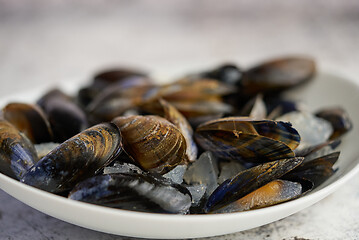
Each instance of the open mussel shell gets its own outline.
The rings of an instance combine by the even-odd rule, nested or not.
[[[191,205],[191,196],[188,190],[180,185],[172,183],[165,179],[153,177],[152,175],[146,174],[114,173],[116,174],[101,175],[88,179],[80,183],[70,192],[69,197],[71,199],[97,204],[105,206],[131,210],[162,213],[176,213],[183,214],[187,213]]]
[[[36,105],[23,103],[8,103],[3,109],[3,117],[8,121],[14,125],[17,129],[23,133],[35,144],[46,142],[51,142],[53,138],[51,127],[46,115],[41,108]]]
[[[285,179],[296,181],[302,179],[307,180],[312,182],[314,186],[312,187],[317,187],[325,181],[331,176],[335,173],[333,166],[338,159],[341,152],[336,152],[323,156],[317,158],[309,161],[305,161],[299,166],[291,172],[282,177]]]
[[[246,95],[254,95],[260,92],[265,93],[271,93],[280,91],[296,86],[309,80],[314,76],[316,69],[314,60],[309,58],[301,57],[285,57],[283,58],[275,59],[258,65],[246,71],[241,82],[242,85],[240,89],[241,92]]]
[[[84,111],[72,101],[72,99],[61,91],[57,89],[50,91],[38,100],[38,105],[43,109],[47,116],[54,134],[54,142],[62,142],[66,140],[85,129],[88,127],[87,117]]]
[[[283,159],[271,162],[265,163],[243,171],[239,173],[232,178],[227,180],[220,185],[211,195],[208,199],[205,205],[204,209],[205,213],[212,212],[225,206],[243,197],[262,186],[274,180],[279,178],[293,169],[299,165],[303,162],[304,158],[291,158],[287,159]]]
[[[111,121],[120,129],[123,139],[123,143],[124,149],[134,161],[146,170],[163,174],[169,171],[177,165],[188,161],[186,153],[186,141],[180,130],[174,125],[165,119],[157,116],[148,115],[150,116],[140,116],[118,117]]]
[[[333,128],[333,132],[331,136],[330,135],[330,140],[333,140],[338,139],[343,135],[351,130],[353,126],[352,122],[348,114],[343,108],[337,107],[332,107],[334,108],[329,108],[323,109],[319,111],[315,114],[317,117],[322,118],[330,122]]]
[[[38,159],[35,148],[29,139],[24,135],[14,126],[6,120],[0,120],[0,172],[1,172],[11,177],[20,179],[26,172],[29,169],[38,161]]]
[[[104,123],[92,127],[78,134],[61,144],[44,157],[25,174],[21,180],[22,182],[49,192],[57,193],[72,189],[76,183],[87,178],[92,176],[108,164],[119,154],[122,149],[121,144],[121,135],[116,127],[109,123]]]
[[[302,186],[300,183],[283,180],[274,180],[261,187],[238,200],[214,212],[215,213],[226,213],[243,211],[271,206],[277,204],[294,199],[298,197],[302,194]]]

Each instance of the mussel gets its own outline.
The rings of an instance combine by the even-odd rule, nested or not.
[[[26,172],[29,169],[38,161],[38,159],[35,148],[29,139],[24,135],[14,126],[6,120],[0,120],[0,172],[1,172],[11,177],[20,179]]]
[[[309,80],[314,76],[316,68],[315,63],[312,59],[304,57],[284,57],[282,58],[276,59],[265,62],[251,68],[245,72],[242,80],[240,90],[242,94],[249,95],[254,95],[260,92],[265,93],[269,93],[278,92],[289,88],[294,87],[305,82]]]
[[[122,150],[121,143],[121,135],[116,127],[109,123],[103,123],[92,127],[78,134],[61,144],[44,157],[36,164],[22,177],[21,182],[22,182],[49,192],[58,193],[71,189],[80,181],[92,176],[113,160]]]
[[[196,160],[198,152],[197,146],[193,138],[193,130],[191,126],[185,117],[171,104],[163,99],[159,99],[151,102],[151,107],[149,111],[154,110],[156,114],[162,117],[163,117],[172,123],[180,130],[184,137],[186,141],[187,148],[186,153],[188,157],[189,160],[192,161]],[[141,106],[144,107],[146,106]]]
[[[140,81],[141,83],[148,80],[145,76],[147,75],[141,71],[132,69],[124,68],[115,68],[111,69],[108,69],[100,72],[95,75],[92,82],[89,86],[84,87],[80,89],[78,95],[78,99],[81,105],[85,107],[96,98],[96,96],[100,93],[106,88],[111,85],[129,86],[129,85],[133,86],[135,84],[137,85]]]
[[[46,115],[41,108],[36,105],[32,104],[20,103],[8,103],[3,109],[3,114],[5,119],[14,125],[17,129],[23,133],[35,144],[46,142],[51,142],[53,138],[53,135],[51,127]]]
[[[317,158],[309,161],[304,160],[304,162],[295,169],[284,176],[283,175],[284,179],[287,179],[295,181],[305,180],[313,182],[313,187],[317,187],[325,181],[334,174],[335,170],[334,171],[333,166],[338,159],[341,152],[335,152],[330,154],[323,156]]]
[[[208,199],[205,205],[204,210],[206,212],[211,212],[221,208],[245,196],[251,192],[268,183],[274,180],[279,178],[293,169],[302,163],[305,158],[295,158],[283,159],[275,161],[262,164],[243,171],[237,175],[232,178],[227,180],[220,185],[212,194]]]
[[[232,112],[233,108],[222,100],[222,96],[232,93],[236,90],[229,85],[225,84],[213,79],[197,79],[183,78],[169,85],[161,86],[154,95],[158,98],[162,98],[171,104],[187,118],[190,122],[195,121],[199,118],[207,117],[208,116],[221,115]]]
[[[83,110],[74,103],[71,98],[61,91],[57,89],[50,91],[38,100],[38,104],[44,111],[47,115],[53,131],[54,135],[54,142],[62,142],[80,132],[88,127],[88,123],[86,115]]]
[[[207,122],[199,126],[196,130],[196,138],[199,144],[205,149],[211,151],[217,156],[224,159],[235,159],[247,161],[258,162],[272,161],[277,159],[294,157],[293,149],[297,147],[300,141],[300,137],[297,131],[288,123],[268,120],[254,121],[248,118],[234,117],[230,117]]]
[[[165,119],[157,116],[148,115],[150,116],[141,116],[119,117],[115,118],[112,122],[118,127],[122,134],[124,150],[130,155],[132,159],[144,169],[153,172],[157,172],[162,174],[169,171],[177,165],[188,161],[186,153],[186,140],[178,128]]]
[[[302,194],[302,186],[300,183],[283,180],[274,180],[261,187],[245,196],[234,202],[214,212],[217,213],[223,213],[236,212],[243,211],[271,206],[280,203],[291,200],[298,197]]]
[[[90,121],[90,122],[95,123],[105,121],[110,121],[114,118],[122,115],[126,111],[130,109],[136,108],[146,102],[152,99],[150,92],[158,87],[150,85],[137,85],[125,88],[123,86],[115,85],[111,85],[106,88],[93,99],[93,100],[86,108]],[[147,96],[148,93],[151,96]]]
[[[71,199],[112,207],[124,209],[149,212],[168,213],[178,213],[183,214],[187,213],[191,205],[191,196],[188,190],[180,185],[172,183],[164,178],[154,176],[149,174],[125,173],[115,173],[117,174],[100,175],[86,180],[80,183],[70,192],[69,197]]]

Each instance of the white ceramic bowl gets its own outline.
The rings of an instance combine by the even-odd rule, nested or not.
[[[108,208],[67,199],[23,184],[0,173],[0,188],[26,204],[42,212],[70,223],[94,230],[115,234],[137,237],[171,239],[176,238],[189,238],[213,236],[236,232],[256,227],[281,219],[301,210],[319,201],[337,189],[359,171],[358,159],[359,155],[359,149],[357,145],[359,133],[357,127],[359,123],[359,116],[356,105],[359,101],[359,86],[347,80],[332,75],[320,74],[313,82],[289,93],[292,98],[306,103],[313,110],[326,106],[342,106],[347,110],[354,124],[354,129],[345,138],[340,148],[342,152],[336,165],[339,169],[333,176],[316,190],[301,198],[274,206],[261,209],[238,213],[201,215],[178,215],[145,213]],[[0,100],[0,107],[10,101],[32,101],[39,96],[40,91],[30,91],[25,94],[17,94]]]

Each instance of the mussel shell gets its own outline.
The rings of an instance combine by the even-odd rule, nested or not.
[[[316,116],[324,119],[331,123],[331,124],[333,128],[333,132],[331,136],[330,135],[330,140],[334,140],[339,138],[343,135],[351,130],[353,126],[352,122],[347,112],[342,108],[338,107],[333,107],[335,108],[329,108],[323,109],[317,112]]]
[[[193,138],[193,130],[191,126],[185,117],[171,104],[163,99],[158,99],[158,100],[151,102],[151,109],[155,109],[155,111],[159,116],[163,117],[176,126],[181,132],[186,140],[187,149],[186,151],[189,161],[193,161],[197,159],[198,150]]]
[[[38,100],[39,106],[44,110],[47,115],[53,131],[54,135],[54,142],[62,142],[66,140],[85,129],[88,127],[88,123],[86,115],[84,111],[78,106],[73,102],[71,98],[56,88],[55,90],[50,91]]]
[[[190,122],[194,119],[210,117],[215,116],[223,116],[224,114],[228,114],[232,112],[233,111],[233,107],[228,104],[224,103],[223,101],[218,98],[211,98],[213,99],[208,99],[206,100],[193,102],[189,101],[170,101],[171,104],[187,118]]]
[[[235,132],[220,130],[209,130],[207,131],[202,131],[196,134],[196,140],[203,149],[214,152],[212,153],[220,158],[230,160],[237,160],[247,162],[260,163],[277,160],[278,159],[294,157],[294,153],[288,146],[281,142],[265,137],[259,135],[239,133]]]
[[[189,101],[194,102],[203,100],[207,100],[212,97],[217,97],[233,93],[236,89],[232,86],[220,82],[214,79],[207,79],[193,80],[185,78],[171,84],[163,86],[159,89],[158,96],[170,102],[175,101],[183,101],[187,102]]]
[[[96,97],[86,108],[91,122],[98,123],[96,122],[110,121],[114,118],[122,115],[126,111],[134,108],[147,102],[148,101],[152,100],[151,96],[147,98],[147,94],[152,91],[152,89],[157,87],[150,85],[145,85],[133,86],[126,88],[116,85],[111,85],[107,88],[106,88],[99,94]]]
[[[131,210],[162,213],[179,213],[183,214],[187,213],[191,205],[191,196],[188,190],[180,185],[171,183],[162,178],[157,178],[147,174],[143,174],[115,173],[117,174],[100,175],[86,180],[80,183],[70,192],[69,197],[71,199],[97,204],[105,206]]]
[[[233,110],[232,106],[223,102],[222,97],[223,96],[234,92],[235,90],[232,86],[222,83],[214,79],[194,79],[184,78],[172,84],[161,86],[156,94],[157,98],[162,98],[171,104],[187,118],[194,118],[204,116],[215,115],[229,113]]]
[[[299,166],[291,172],[282,177],[285,179],[295,180],[298,179],[302,179],[312,181],[315,187],[319,186],[331,176],[335,173],[333,166],[338,159],[341,152],[335,152],[330,154],[314,159],[310,161],[305,161]]]
[[[44,157],[25,174],[21,181],[29,185],[51,192],[57,193],[71,189],[80,181],[92,176],[108,164],[119,154],[122,149],[121,144],[121,135],[116,127],[109,123],[104,123],[92,127],[78,134],[61,144]]]
[[[115,118],[112,122],[118,127],[121,132],[123,139],[124,150],[132,157],[135,162],[139,164],[142,168],[151,172],[164,173],[169,171],[177,165],[182,163],[188,161],[186,153],[186,141],[179,129],[174,125],[165,119],[157,116],[148,115],[150,116],[141,116],[119,117]]]
[[[244,211],[248,210],[261,208],[271,206],[277,204],[294,199],[298,197],[302,194],[302,187],[300,183],[283,180],[274,180],[261,187],[238,200],[214,212],[217,213],[223,213]]]
[[[216,130],[229,131],[238,134],[248,134],[259,135],[275,140],[279,141],[285,144],[293,150],[298,146],[300,141],[300,137],[297,131],[292,127],[290,123],[286,122],[277,121],[269,120],[253,120],[249,118],[241,117],[227,117],[207,122],[197,127],[196,132],[200,134],[203,132],[210,130]]]
[[[201,79],[194,80],[187,78],[185,78],[168,85],[159,86],[150,90],[147,94],[146,98],[148,101],[141,105],[142,108],[151,113],[157,113],[157,111],[162,111],[156,105],[148,100],[158,101],[161,98],[165,100],[175,107],[180,112],[190,121],[190,118],[194,118],[215,115],[229,113],[233,110],[232,106],[223,102],[222,96],[233,92],[235,90],[230,86],[213,79]]]
[[[93,85],[95,85],[99,88],[103,88],[108,86],[114,83],[117,83],[131,77],[145,77],[146,75],[145,73],[139,70],[130,69],[122,68],[115,68],[113,69],[109,69],[102,71],[98,73],[94,76]]]
[[[116,69],[109,69],[98,73],[94,76],[93,81],[89,86],[84,87],[79,90],[77,98],[81,105],[85,107],[91,102],[106,88],[111,85],[116,85],[121,87],[125,87],[137,85],[141,84],[148,84],[149,79],[145,77],[147,75],[141,71],[122,68],[118,68]]]
[[[3,109],[3,114],[5,119],[14,125],[17,129],[23,133],[35,144],[46,142],[51,142],[53,138],[53,135],[50,124],[45,114],[41,108],[36,105],[23,103],[8,103]]]
[[[312,59],[308,58],[300,57],[286,57],[282,58],[271,60],[258,65],[252,68],[245,72],[242,82],[241,92],[247,95],[253,95],[262,92],[264,93],[281,91],[291,87],[293,87],[305,82],[313,77],[315,73],[315,63]]]
[[[223,182],[212,194],[208,199],[205,205],[204,210],[206,212],[210,212],[214,211],[231,203],[245,196],[251,192],[268,183],[274,180],[279,178],[293,169],[302,163],[305,158],[297,158],[283,159],[271,162],[265,163],[249,169],[243,171],[234,177]]]
[[[15,126],[5,120],[0,120],[0,172],[1,172],[11,177],[20,179],[26,172],[29,169],[38,161],[38,159],[35,148],[29,139],[24,135],[19,132]]]

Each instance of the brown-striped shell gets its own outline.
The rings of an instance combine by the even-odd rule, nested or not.
[[[44,157],[25,174],[21,181],[29,185],[51,192],[57,193],[71,189],[80,181],[92,176],[108,164],[119,154],[122,149],[121,144],[121,136],[116,126],[109,123],[102,123],[85,130],[61,144]]]
[[[274,180],[279,178],[285,174],[292,170],[302,163],[304,158],[300,157],[296,158],[283,159],[275,161],[262,164],[243,171],[239,173],[234,177],[223,182],[211,195],[208,199],[205,205],[205,212],[211,212],[221,208],[243,197],[262,186]]]
[[[223,213],[244,211],[254,209],[266,207],[287,201],[294,199],[298,197],[302,194],[302,187],[300,183],[283,180],[274,180],[252,192],[236,201],[216,211],[216,213]]]
[[[157,116],[150,116],[141,116],[119,117],[115,118],[112,122],[117,125],[122,134],[124,149],[131,157],[138,164],[144,169],[153,172],[164,173],[175,167],[175,166],[188,160],[186,154],[186,141],[179,129],[171,123],[165,119]]]
[[[277,159],[294,157],[293,149],[297,147],[300,141],[300,137],[297,131],[291,127],[290,123],[268,120],[254,121],[248,118],[236,117],[229,117],[207,122],[199,126],[196,130],[196,138],[199,144],[205,149],[211,151],[220,158],[229,159],[242,159],[246,161],[259,162],[272,161]]]
[[[8,103],[3,109],[3,114],[5,119],[14,125],[17,129],[23,133],[34,143],[52,142],[53,137],[51,127],[46,115],[41,108],[36,105],[32,104],[22,103]]]
[[[170,103],[163,99],[158,99],[142,106],[142,109],[145,109],[150,112],[158,115],[165,118],[176,126],[181,132],[186,140],[187,149],[186,152],[188,157],[191,162],[197,159],[198,150],[193,138],[193,130],[191,126],[185,117]]]
[[[190,121],[194,118],[212,115],[220,115],[225,113],[229,113],[233,110],[232,106],[223,102],[222,96],[234,92],[235,89],[231,86],[225,84],[213,79],[198,79],[196,80],[188,78],[183,78],[171,84],[160,86],[153,95],[153,98],[162,98],[173,105],[179,111]]]

